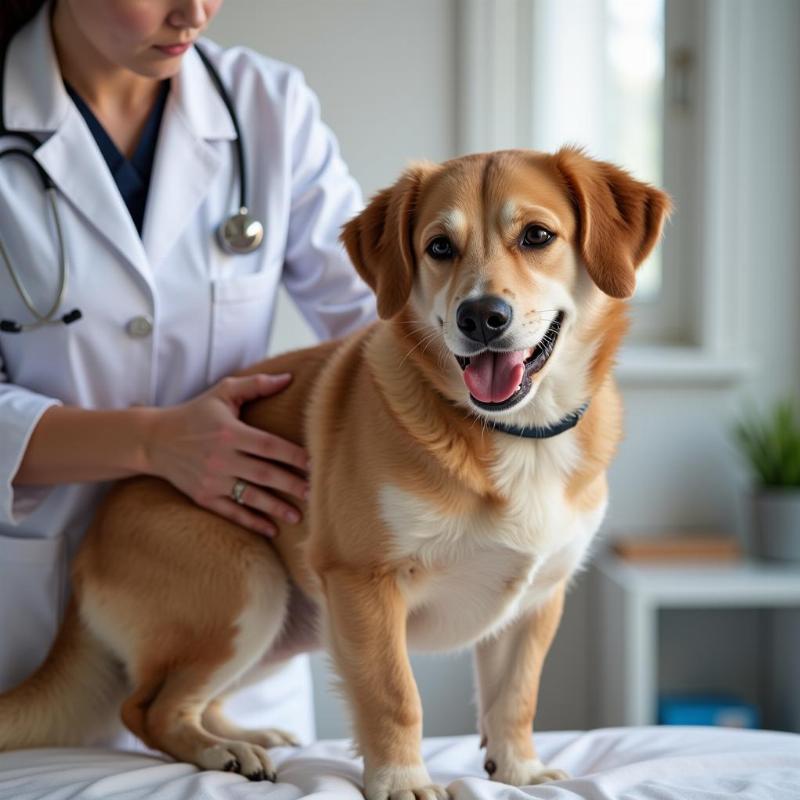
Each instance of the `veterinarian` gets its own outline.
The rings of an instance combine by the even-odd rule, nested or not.
[[[241,404],[282,390],[292,376],[225,377],[266,355],[278,285],[282,283],[322,339],[345,334],[374,318],[373,295],[356,275],[337,240],[340,225],[361,207],[360,191],[341,160],[334,137],[321,121],[317,101],[297,70],[238,48],[226,50],[198,39],[221,5],[221,0],[15,0],[4,3],[0,42],[3,58],[0,176],[0,567],[0,692],[32,673],[48,651],[68,595],[68,565],[110,481],[141,473],[163,477],[203,506],[269,537],[274,517],[290,518],[298,509],[274,495],[275,489],[303,498],[307,455],[303,448],[238,421]],[[308,661],[300,660],[284,673],[240,694],[229,710],[244,724],[288,727],[307,740],[314,736]]]

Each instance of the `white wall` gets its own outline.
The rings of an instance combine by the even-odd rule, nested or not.
[[[738,131],[745,141],[744,163],[749,191],[741,199],[740,225],[729,230],[745,267],[745,301],[738,333],[753,369],[738,381],[727,385],[625,385],[626,438],[611,472],[611,505],[605,530],[646,534],[665,529],[712,528],[746,533],[745,475],[729,442],[729,427],[741,410],[744,397],[762,405],[790,391],[800,392],[800,148],[800,53],[795,44],[800,25],[800,4],[789,0],[729,0],[741,3],[750,23],[740,51],[752,68],[741,88],[750,112]],[[410,158],[444,159],[457,154],[456,55],[457,3],[453,0],[227,0],[210,34],[223,44],[243,43],[301,67],[321,100],[324,117],[338,135],[345,158],[368,194],[393,181]],[[565,619],[545,668],[537,728],[586,728],[593,724],[591,636],[600,635],[585,580],[579,579],[568,601]],[[431,735],[474,731],[469,655],[413,660],[426,711],[425,733]],[[339,704],[328,692],[324,657],[315,658],[319,736],[347,735]],[[273,345],[275,351],[311,342],[310,333],[287,302],[281,303]]]

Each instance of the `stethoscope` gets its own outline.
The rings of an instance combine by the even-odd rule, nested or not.
[[[18,333],[39,328],[46,325],[69,324],[82,318],[82,312],[77,308],[57,317],[66,289],[68,270],[63,231],[56,201],[56,187],[48,173],[34,157],[33,152],[42,144],[31,133],[7,130],[4,123],[3,108],[4,66],[5,54],[0,54],[0,136],[14,136],[31,144],[32,151],[16,147],[7,148],[0,153],[0,159],[13,155],[23,158],[34,165],[47,198],[57,237],[59,253],[59,268],[58,287],[55,301],[45,313],[39,312],[12,264],[5,246],[0,238],[0,255],[24,304],[36,321],[22,324],[13,320],[0,319],[0,332]],[[239,176],[239,210],[221,223],[216,232],[217,241],[223,250],[232,254],[245,254],[255,251],[263,241],[264,229],[262,223],[250,215],[246,202],[247,192],[243,139],[237,115],[230,98],[216,69],[201,48],[195,44],[195,50],[206,68],[228,112],[236,134],[235,143]]]

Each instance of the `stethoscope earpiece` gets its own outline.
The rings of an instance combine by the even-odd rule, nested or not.
[[[250,215],[247,208],[243,207],[236,213],[223,222],[217,230],[217,239],[222,249],[226,252],[233,254],[245,254],[255,251],[260,245],[263,239],[264,231],[263,224]]]
[[[50,318],[44,318],[31,324],[24,325],[14,320],[4,319],[0,320],[0,332],[9,333],[20,333],[42,327],[46,325],[56,325],[60,323],[68,325],[82,318],[82,312],[77,308],[65,314],[60,319]]]

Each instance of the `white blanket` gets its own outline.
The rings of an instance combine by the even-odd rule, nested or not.
[[[542,760],[573,775],[569,780],[534,787],[514,788],[488,781],[482,768],[483,755],[476,736],[428,738],[423,742],[423,754],[433,779],[448,786],[454,800],[522,800],[529,797],[544,800],[737,800],[800,800],[800,735],[782,733],[711,728],[645,727],[604,729],[587,732],[536,733],[535,738]],[[278,770],[278,783],[251,783],[241,776],[222,772],[200,772],[192,766],[134,753],[84,749],[42,749],[0,754],[0,800],[141,800],[346,800],[360,800],[361,761],[351,755],[348,740],[322,741],[300,748],[277,748],[271,751]]]

